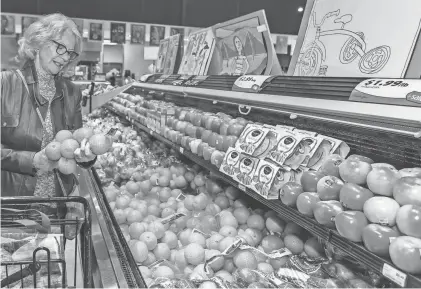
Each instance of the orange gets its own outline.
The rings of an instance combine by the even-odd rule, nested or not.
[[[207,248],[210,249],[219,250],[219,246],[220,242],[224,239],[224,236],[220,235],[221,234],[218,233],[214,234],[208,239],[206,245],[207,243]]]
[[[70,131],[66,130],[62,130],[58,132],[55,137],[55,140],[61,143],[62,142],[67,139],[69,139],[73,138],[73,134]]]
[[[230,227],[238,228],[238,222],[236,218],[231,214],[230,213],[226,213],[226,214],[220,216],[220,225],[221,227],[226,226],[232,226]]]
[[[140,189],[144,194],[146,194],[150,192],[152,188],[152,184],[151,184],[150,180],[146,180],[142,181],[139,185],[140,187]]]
[[[155,205],[150,205],[148,208],[148,214],[150,214],[152,216],[159,217],[161,215],[161,211],[159,207]]]
[[[235,265],[234,264],[233,259],[226,259],[225,262],[223,269],[228,272],[231,273],[233,273],[235,269]]]
[[[133,223],[142,221],[143,218],[142,213],[136,210],[132,210],[131,212],[127,214],[127,221],[129,225]]]
[[[224,226],[219,230],[219,234],[225,237],[232,236],[230,237],[235,237],[237,234],[237,229],[231,226]]]
[[[284,239],[285,247],[291,251],[292,253],[297,255],[302,253],[304,250],[304,244],[302,240],[298,237],[295,235],[286,235]]]
[[[218,270],[220,271],[216,272],[215,276],[220,277],[224,280],[228,282],[232,282],[231,283],[234,281],[232,276],[228,271],[224,270]]]
[[[130,199],[127,199],[129,198],[123,196],[119,196],[118,198],[117,196],[116,203],[116,208],[119,209],[124,209],[128,207],[130,203]]]
[[[198,265],[202,263],[204,261],[205,257],[205,252],[204,248],[201,245],[194,243],[187,245],[184,251],[184,254],[186,259],[188,263],[194,265]]]
[[[222,252],[233,244],[236,240],[234,237],[225,237],[224,239],[220,241],[219,246],[219,251]]]
[[[194,243],[198,244],[204,248],[206,245],[206,240],[204,236],[202,234],[194,232],[195,233],[190,234],[189,239],[189,243]]]
[[[74,153],[77,148],[79,148],[79,144],[76,140],[72,139],[67,139],[63,141],[60,146],[60,152],[62,156],[68,159],[72,159],[75,157]]]
[[[193,181],[195,177],[195,174],[193,172],[189,171],[187,171],[184,176],[187,181],[188,183],[189,181],[189,183]]]
[[[273,267],[269,264],[264,262],[260,263],[259,263],[257,267],[257,270],[262,272],[268,274],[272,273],[274,271]]]
[[[130,181],[126,183],[126,189],[130,194],[134,195],[139,192],[140,188],[138,184],[136,182]]]
[[[257,265],[258,265],[256,257],[250,251],[244,250],[236,254],[233,259],[235,266],[240,269],[242,268],[257,269]]]
[[[160,222],[158,221],[154,221],[148,225],[148,231],[154,233],[157,239],[159,239],[163,237],[165,233],[165,229],[164,225]]]
[[[162,187],[168,187],[170,183],[170,177],[165,175],[164,176],[160,176],[158,179],[158,185]]]
[[[324,255],[324,250],[322,246],[318,241],[316,237],[311,237],[305,242],[304,246],[304,250],[307,255],[312,258],[323,257]]]
[[[201,289],[215,289],[220,288],[216,285],[217,284],[211,281],[206,281],[202,283],[199,287]]]
[[[58,161],[61,157],[61,152],[60,146],[61,148],[61,143],[56,141],[53,141],[47,145],[45,149],[45,153],[48,159],[52,161]]]
[[[126,221],[126,216],[123,210],[121,209],[115,209],[113,212],[115,217],[118,224],[124,224]]]
[[[270,259],[269,262],[271,266],[272,266],[274,270],[278,270],[279,268],[284,267],[287,262],[288,262],[289,258],[289,256],[286,256],[279,259]]]
[[[164,235],[161,239],[161,240],[162,243],[166,243],[170,249],[174,249],[178,247],[178,239],[175,233],[170,231],[166,231]]]
[[[182,269],[187,268],[185,267],[189,264],[188,263],[185,257],[184,253],[184,249],[181,249],[175,253],[174,260],[175,265],[179,268]]]
[[[169,207],[165,208],[164,208],[161,213],[161,217],[164,218],[165,218],[174,214],[175,212],[175,210]]]
[[[159,200],[162,202],[167,202],[171,196],[171,189],[167,187],[164,188],[159,191]]]
[[[73,159],[68,159],[63,157],[59,159],[58,164],[58,170],[63,174],[67,175],[74,174],[76,171],[77,165],[75,160]]]
[[[210,264],[210,268],[212,268],[215,272],[218,271],[224,267],[225,261],[224,257],[220,257]],[[213,257],[222,254],[217,250],[206,250],[205,252],[205,256],[206,260],[208,260]]]
[[[215,204],[219,206],[222,210],[225,209],[226,209],[230,206],[229,199],[225,196],[219,195],[221,196],[216,197],[214,201]]]
[[[159,278],[159,277],[171,279],[174,278],[174,272],[170,267],[166,266],[158,266],[153,272],[154,279],[155,278]]]
[[[184,230],[179,234],[179,239],[183,246],[187,246],[189,243],[189,238],[192,232],[192,229],[188,228]]]
[[[285,227],[284,232],[283,230],[283,235],[285,236],[290,234],[297,235],[297,236],[302,234],[305,233],[305,230],[301,227],[300,226],[293,222],[288,222]]]
[[[280,249],[284,247],[284,243],[280,237],[273,235],[268,235],[263,238],[261,242],[261,245],[265,253],[271,253],[272,251]]]
[[[250,215],[250,211],[245,207],[239,207],[234,210],[233,214],[239,224],[246,224],[248,219]]]
[[[109,151],[112,146],[112,143],[111,138],[103,134],[96,134],[89,138],[90,150],[96,155],[100,155],[104,154],[108,151]]]
[[[261,231],[262,230],[265,228],[265,222],[264,218],[260,215],[256,214],[252,214],[247,220],[247,224],[249,228],[251,228],[256,229]]]
[[[132,239],[139,239],[139,238],[144,231],[145,229],[141,222],[133,222],[129,227],[129,233]]]
[[[79,142],[80,143],[81,143],[83,139],[89,139],[94,133],[92,128],[87,127],[83,127],[78,129],[73,133],[73,138]]]
[[[130,249],[131,249],[132,254],[136,262],[141,263],[145,261],[147,259],[148,255],[148,249],[145,243],[140,241],[138,241],[132,245]]]
[[[152,264],[156,261],[156,258],[154,254],[152,253],[154,252],[148,252],[147,257],[147,259],[142,263],[144,266],[148,266]]]
[[[268,231],[273,232],[282,233],[285,227],[285,222],[279,218],[275,216],[269,216],[266,220],[266,227]]]
[[[154,248],[153,252],[158,260],[162,259],[167,260],[169,260],[171,256],[171,251],[169,247],[166,243],[158,243],[156,247]]]
[[[145,243],[148,249],[149,250],[153,250],[156,246],[158,242],[156,236],[151,232],[144,232],[140,234],[139,239],[141,241]]]

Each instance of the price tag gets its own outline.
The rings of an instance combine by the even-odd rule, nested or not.
[[[244,185],[240,184],[238,184],[238,188],[243,191],[245,192],[246,191],[246,187]]]
[[[382,270],[382,273],[384,276],[397,284],[402,287],[405,287],[407,278],[407,275],[404,273],[391,266],[390,265],[385,263]]]
[[[196,76],[192,79],[188,80],[183,83],[184,86],[196,86],[198,85],[209,77],[208,75],[203,75],[205,76]]]
[[[184,148],[182,147],[180,147],[179,150],[182,155],[184,152]]]
[[[396,105],[411,106],[421,106],[421,80],[415,79],[367,79],[358,84],[351,93],[349,100],[353,101]]]
[[[232,91],[248,92],[252,92],[256,93],[260,91],[262,88],[263,83],[268,80],[270,80],[274,78],[274,76],[258,75],[246,75],[239,77],[235,82],[232,88]]]
[[[154,83],[162,83],[171,75],[161,75],[159,78],[154,81]]]

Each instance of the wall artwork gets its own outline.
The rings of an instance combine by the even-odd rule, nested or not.
[[[169,40],[168,38],[160,41],[160,43],[158,53],[158,60],[157,58],[155,73],[160,74],[158,73],[163,73],[164,67],[164,63],[167,56],[167,53],[169,44]]]
[[[145,38],[146,26],[144,25],[132,24],[131,27],[131,43],[134,44],[144,44],[145,42]]]
[[[178,73],[180,74],[193,75],[207,75],[210,63],[213,53],[215,46],[215,37],[213,32],[211,28],[208,28],[191,33],[188,38],[188,42],[182,59]]]
[[[305,76],[354,77],[384,77],[397,78],[404,77],[420,32],[421,16],[421,0],[402,0],[398,3],[394,0],[372,0],[368,1],[358,0],[314,0],[308,3],[297,42],[297,50],[292,60],[289,75]]]
[[[274,56],[275,54],[274,47],[267,23],[265,13],[261,10],[214,26],[214,30],[216,39],[215,54],[212,61],[209,75],[239,75],[250,74],[255,75],[270,74],[274,60],[279,67],[278,61]]]
[[[111,23],[111,42],[114,43],[123,44],[125,43],[126,31],[126,24],[124,23]]]
[[[179,34],[169,37],[168,40],[169,40],[167,53],[163,66],[163,74],[173,74],[178,70],[180,63],[182,55],[182,36]]]
[[[22,16],[21,20],[22,30],[21,34],[23,35],[26,30],[30,25],[38,20],[38,17],[26,16]]]
[[[160,41],[164,39],[165,37],[165,26],[151,26],[150,33],[150,45],[153,46],[158,46],[160,45]]]
[[[103,39],[103,24],[101,23],[90,23],[89,32],[89,40],[94,41],[102,41]]]
[[[13,15],[1,15],[1,35],[14,35],[15,33],[15,16]]]

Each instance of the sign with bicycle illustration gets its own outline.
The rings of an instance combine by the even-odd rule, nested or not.
[[[421,0],[400,0],[398,6],[396,0],[313,0],[308,2],[293,58],[289,70],[289,75],[304,76],[356,77],[404,77],[420,32],[421,18]]]

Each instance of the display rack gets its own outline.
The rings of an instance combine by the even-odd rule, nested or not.
[[[330,243],[337,248],[343,251],[358,262],[364,265],[369,269],[379,274],[383,274],[384,267],[392,267],[396,272],[400,272],[390,261],[380,257],[368,251],[361,245],[350,241],[342,237],[334,230],[329,229],[321,225],[314,220],[301,214],[296,210],[283,204],[280,200],[268,200],[255,192],[245,187],[219,171],[217,167],[213,165],[184,148],[174,143],[141,124],[138,121],[131,119],[108,105],[103,106],[116,115],[128,121],[136,128],[145,132],[174,149],[189,159],[211,172],[220,179],[244,192],[248,195],[268,208],[273,210],[283,217],[293,222],[302,227],[322,240]],[[406,276],[405,287],[412,288],[421,288],[421,277],[408,274],[403,274]]]

